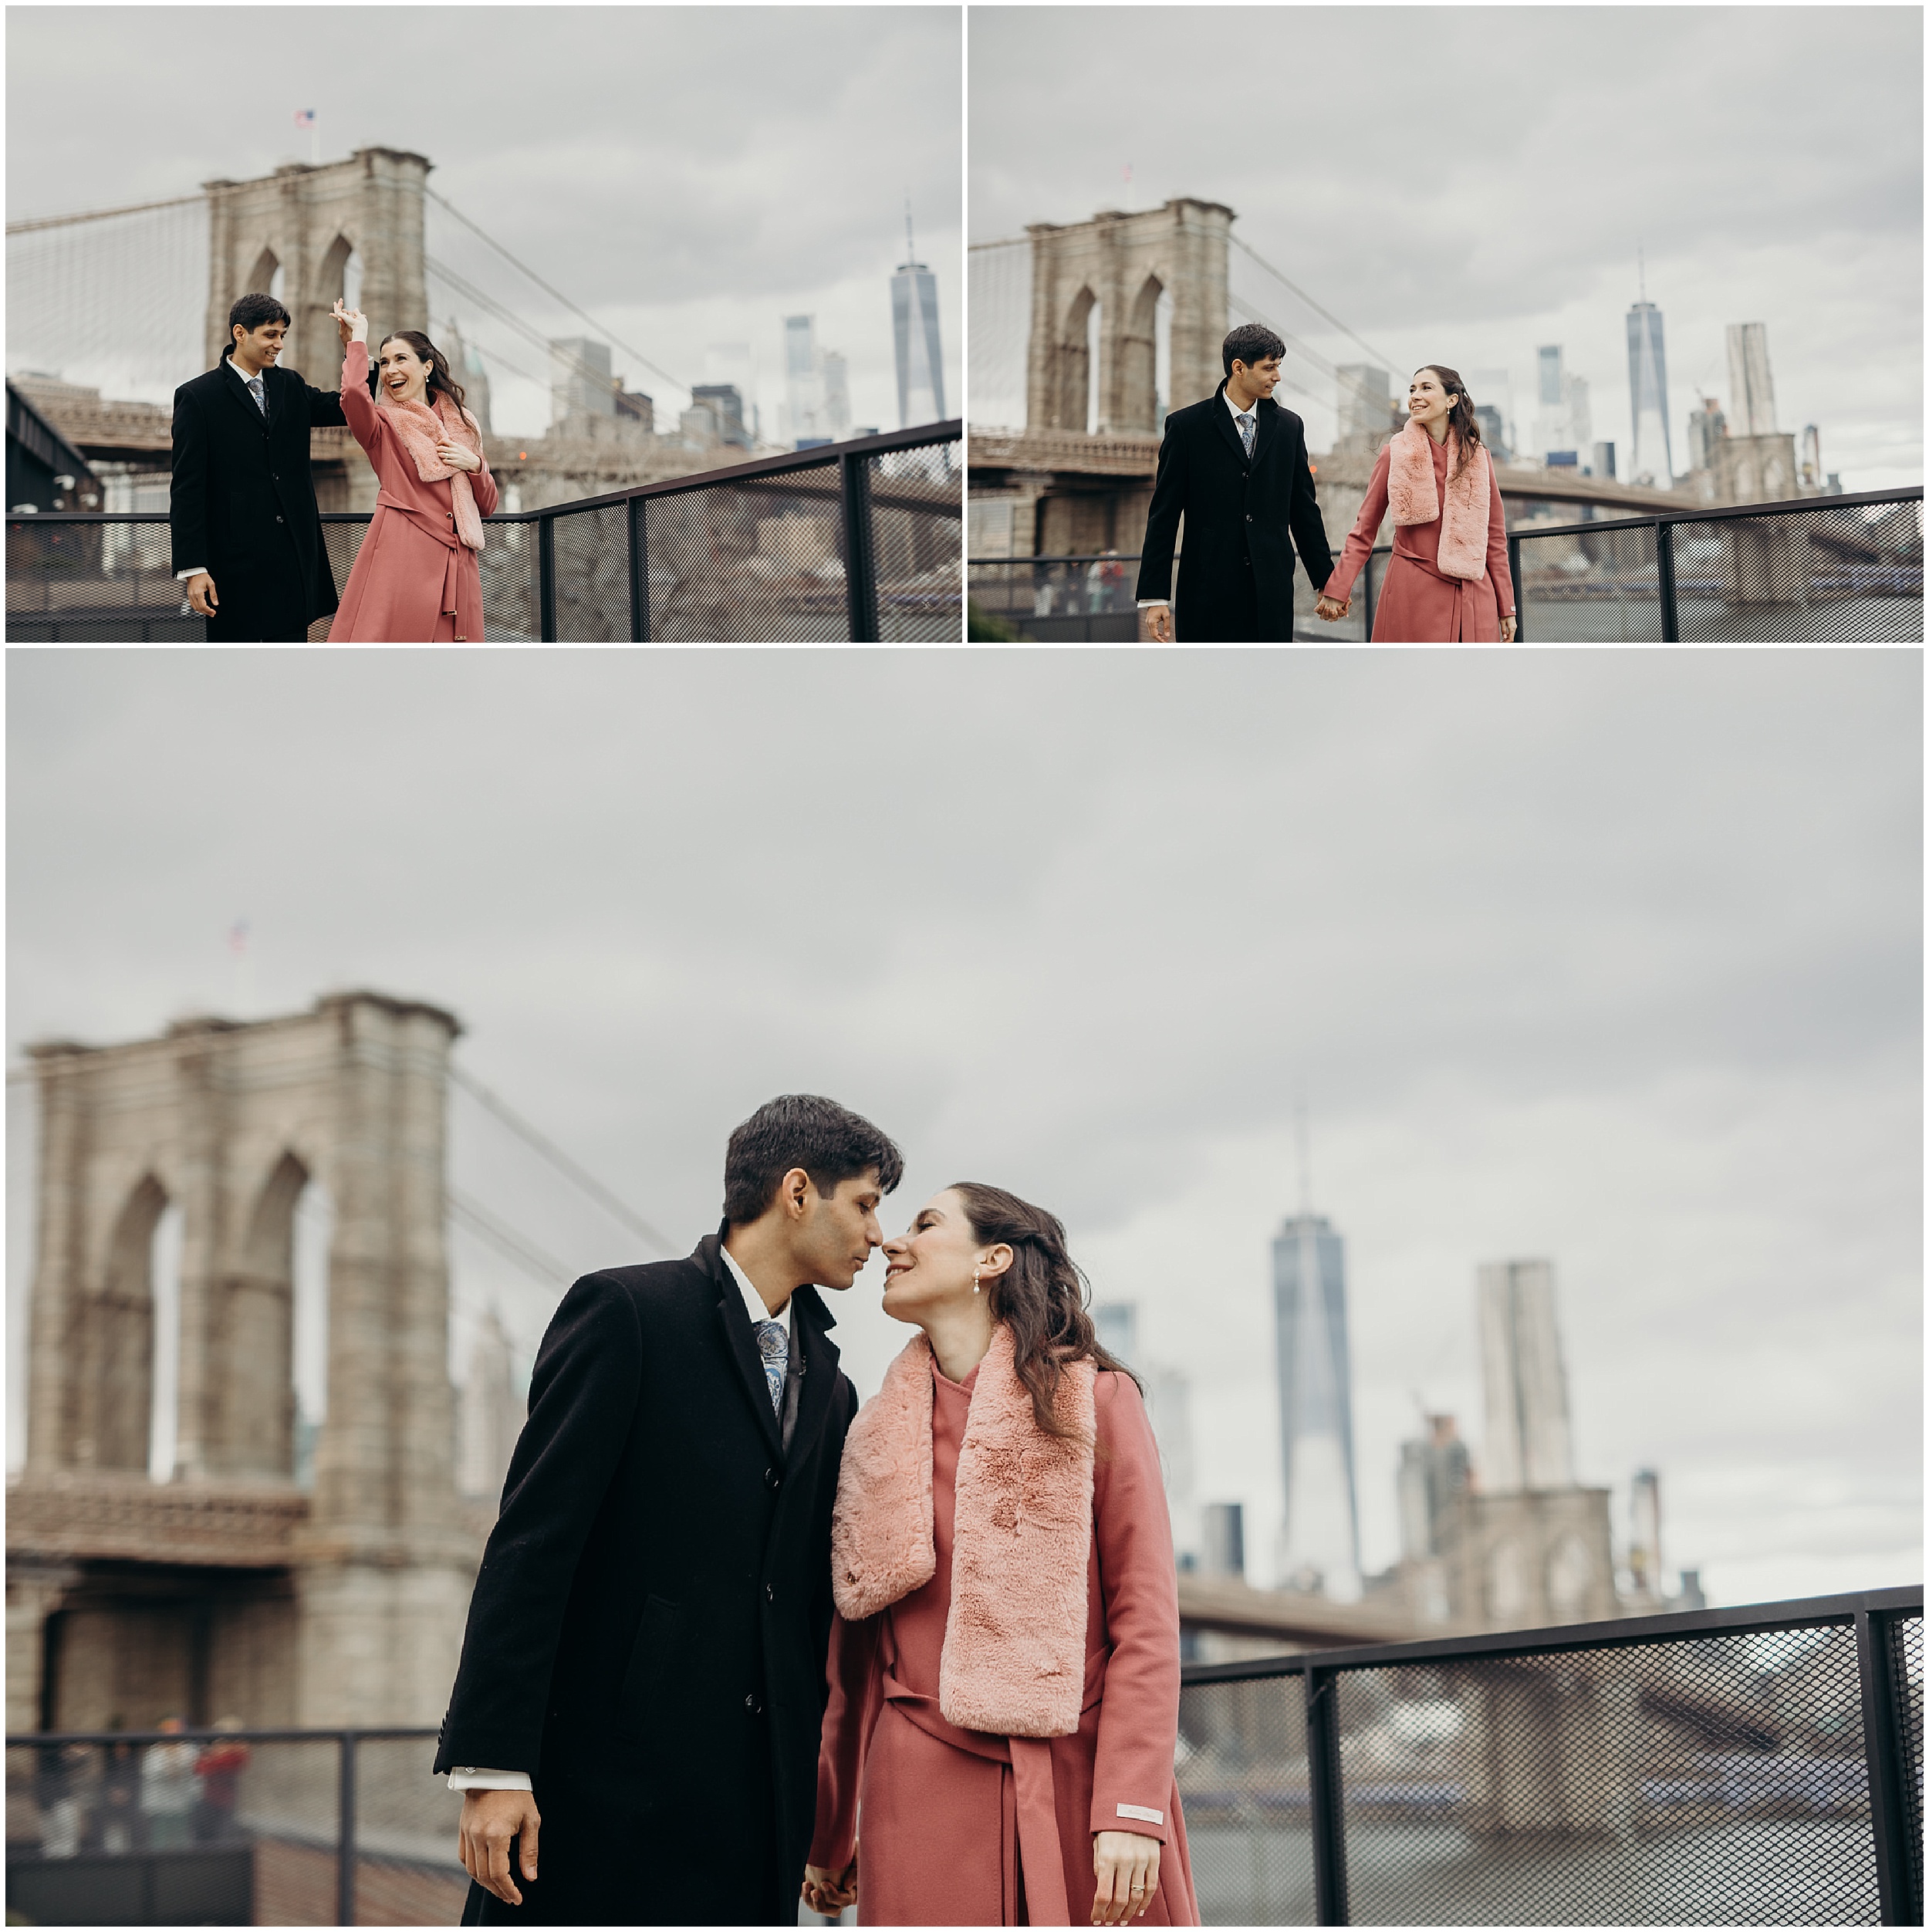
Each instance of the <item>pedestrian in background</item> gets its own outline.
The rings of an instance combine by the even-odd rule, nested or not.
[[[140,1808],[146,1826],[146,1842],[151,1849],[184,1848],[191,1842],[191,1819],[198,1792],[195,1747],[184,1740],[151,1745],[145,1753],[140,1771]],[[184,1721],[177,1715],[162,1718],[156,1728],[164,1733],[178,1734],[184,1729]]]

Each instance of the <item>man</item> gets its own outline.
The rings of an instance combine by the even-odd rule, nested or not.
[[[1316,589],[1326,585],[1333,566],[1309,463],[1302,419],[1272,400],[1285,344],[1261,324],[1236,327],[1221,345],[1226,377],[1212,397],[1173,413],[1165,422],[1136,593],[1157,642],[1173,642],[1172,561],[1181,514],[1185,525],[1178,583],[1178,633],[1185,642],[1291,642],[1294,543]]]
[[[796,1094],[769,1102],[730,1137],[722,1225],[685,1260],[610,1268],[577,1280],[550,1323],[532,1376],[529,1412],[475,1589],[458,1676],[434,1764],[465,1795],[459,1847],[472,1884],[465,1923],[793,1924],[815,1818],[816,1776],[831,1620],[829,1527],[843,1441],[856,1407],[817,1288],[846,1289],[882,1238],[876,1209],[902,1176],[900,1151],[877,1128],[830,1100]]]
[[[207,619],[209,641],[306,641],[311,623],[336,611],[337,598],[315,497],[309,457],[311,427],[346,425],[339,393],[311,389],[297,372],[277,366],[291,316],[272,296],[253,292],[238,298],[229,311],[230,341],[218,366],[177,389],[174,399],[171,511],[173,564],[193,609]]]

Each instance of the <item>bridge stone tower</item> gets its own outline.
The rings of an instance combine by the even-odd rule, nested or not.
[[[1228,244],[1234,212],[1225,205],[1184,197],[1141,214],[1106,211],[1082,224],[1032,225],[1032,292],[1027,370],[1027,420],[1029,428],[1086,431],[1089,390],[1089,316],[1095,303],[1100,309],[1096,431],[1155,433],[1155,312],[1160,292],[1171,296],[1171,406],[1178,407],[1211,396],[1222,376],[1220,349],[1228,328]]]
[[[452,1678],[478,1543],[455,1488],[445,1233],[445,1081],[457,1022],[438,1008],[360,991],[324,998],[311,1012],[254,1024],[184,1020],[161,1038],[94,1049],[59,1042],[33,1049],[41,1112],[36,1259],[29,1311],[28,1457],[8,1505],[8,1728],[93,1728],[117,1714],[140,1728],[171,1707],[204,1722],[230,1711],[255,1724],[433,1723]],[[296,1205],[311,1180],[325,1187],[334,1209],[326,1305],[327,1414],[316,1443],[312,1494],[296,1484],[292,1424],[293,1251]],[[151,1238],[170,1204],[181,1211],[177,1443],[171,1481],[150,1481],[147,1450],[155,1329]]]
[[[347,160],[319,166],[285,164],[269,176],[245,181],[215,181],[202,184],[209,202],[211,249],[207,341],[211,366],[228,340],[228,312],[238,295],[267,289],[278,266],[285,271],[282,299],[292,319],[285,360],[319,388],[333,388],[340,366],[340,339],[328,312],[343,291],[344,272],[351,252],[360,255],[362,272],[360,303],[376,331],[427,328],[429,319],[424,265],[424,191],[432,164],[420,154],[378,147],[356,150]]]

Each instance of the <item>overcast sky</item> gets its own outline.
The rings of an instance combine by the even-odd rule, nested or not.
[[[347,5],[327,8],[9,7],[7,15],[8,219],[191,194],[208,178],[250,178],[311,153],[296,110],[316,110],[324,161],[370,144],[414,149],[436,164],[430,183],[526,264],[683,383],[703,381],[712,343],[747,343],[755,354],[768,437],[782,393],[782,317],[814,312],[820,345],[847,356],[856,424],[897,426],[889,276],[904,256],[904,200],[911,198],[919,254],[936,272],[951,409],[961,393],[961,33],[954,7],[427,7]],[[451,264],[548,335],[590,333],[478,244]],[[546,393],[498,370],[498,427],[533,434],[547,421]],[[546,379],[541,352],[498,328],[482,336]],[[615,370],[662,400],[661,377],[616,350]],[[454,252],[461,231],[431,206],[430,247]]]
[[[1699,387],[1728,403],[1725,325],[1765,322],[1780,429],[1819,425],[1824,462],[1853,491],[1922,482],[1923,24],[1919,6],[1333,8],[977,6],[971,19],[970,238],[975,243],[1187,194],[1230,204],[1238,235],[1387,356],[1399,388],[1419,362],[1509,370],[1520,430],[1530,430],[1536,347],[1557,342],[1590,386],[1596,437],[1629,447],[1626,313],[1638,295],[1637,248],[1645,245],[1647,295],[1664,312],[1674,459],[1685,470],[1685,421]],[[1234,288],[1264,296],[1270,318],[1338,363],[1368,357],[1235,254]],[[1319,448],[1330,434],[1332,382],[1289,356],[1286,370],[1323,399],[1313,407],[1289,395]]]
[[[15,653],[8,657],[9,1040],[140,1038],[189,1009],[237,1010],[228,929],[252,922],[254,1015],[305,1009],[324,990],[360,985],[448,1004],[466,1025],[458,1057],[684,1247],[715,1225],[729,1128],[775,1092],[829,1091],[898,1136],[910,1158],[890,1228],[951,1179],[992,1180],[1061,1212],[1101,1298],[1138,1302],[1143,1356],[1191,1374],[1202,1497],[1246,1502],[1255,1575],[1268,1582],[1279,1500],[1269,1241],[1297,1199],[1292,1110],[1303,1093],[1312,1123],[1312,1199],[1346,1239],[1367,1563],[1394,1557],[1397,1449],[1424,1403],[1460,1414],[1481,1453],[1473,1278],[1481,1260],[1545,1255],[1556,1263],[1582,1478],[1625,1491],[1637,1466],[1661,1471],[1668,1563],[1698,1564],[1720,1602],[1903,1582],[1921,1577],[1921,657],[1913,652],[1525,654]],[[468,1100],[456,1105],[456,1180],[572,1271],[642,1256],[637,1243],[541,1174]],[[454,1251],[461,1306],[496,1299],[531,1351],[554,1299],[461,1236]],[[904,1333],[881,1315],[876,1265],[836,1306],[853,1379],[868,1394]],[[17,1087],[9,1226],[16,1442],[29,1102]]]

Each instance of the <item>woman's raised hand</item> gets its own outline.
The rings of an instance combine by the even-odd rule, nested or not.
[[[1157,1890],[1160,1841],[1144,1834],[1120,1831],[1102,1831],[1093,1835],[1093,1850],[1096,1887],[1090,1922],[1095,1926],[1123,1924],[1145,1912]]]
[[[331,316],[336,323],[341,343],[345,348],[354,339],[367,340],[367,318],[361,311],[346,309],[342,299],[338,298],[331,312]]]

